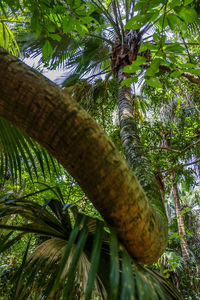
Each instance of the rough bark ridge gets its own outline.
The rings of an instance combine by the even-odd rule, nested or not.
[[[60,88],[40,74],[27,66],[1,48],[0,49],[0,115],[21,129],[47,149],[68,171],[77,181],[86,194],[108,223],[115,228],[121,241],[131,255],[140,263],[147,264],[155,262],[164,251],[167,243],[167,225],[164,212],[159,208],[155,210],[149,202],[137,179],[126,162],[122,158],[113,144],[100,128],[83,109],[64,94]]]

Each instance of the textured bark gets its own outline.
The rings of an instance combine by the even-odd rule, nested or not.
[[[131,89],[125,86],[120,88],[121,83],[125,78],[123,72],[123,66],[118,73],[119,97],[119,111],[120,133],[122,142],[126,157],[129,164],[133,171],[136,175],[148,198],[152,206],[162,214],[164,219],[166,218],[164,205],[163,204],[162,196],[154,174],[151,168],[150,169],[150,164],[146,157],[139,137],[137,127],[133,115],[133,110],[131,96]]]
[[[183,216],[181,213],[181,208],[180,199],[178,191],[177,185],[175,182],[175,175],[173,172],[171,176],[172,176],[173,184],[172,191],[175,205],[176,217],[177,217],[178,231],[179,235],[182,235],[181,239],[180,237],[180,242],[182,255],[185,265],[187,265],[188,264],[190,259],[188,246],[186,236],[184,221]]]
[[[184,72],[180,75],[188,79],[190,82],[200,85],[200,77],[196,75],[192,74],[188,72]],[[172,72],[169,67],[161,65],[159,66],[160,70],[164,70],[170,72]]]
[[[154,208],[149,202],[137,179],[126,162],[122,158],[113,144],[91,117],[65,94],[60,88],[40,74],[27,66],[14,57],[8,54],[0,48],[0,115],[21,129],[47,149],[67,170],[77,181],[83,190],[108,223],[115,228],[121,241],[131,255],[141,263],[148,264],[156,261],[164,251],[167,243],[167,224],[163,212]]]
[[[200,85],[200,76],[195,75],[188,72],[183,72],[181,75],[181,76],[186,78],[191,82],[195,84],[196,84]],[[160,65],[159,68],[162,71],[166,71],[171,73],[172,71],[169,67],[164,65]],[[144,70],[145,69],[149,68],[149,65],[143,65]],[[176,69],[180,71],[182,70]]]
[[[194,75],[188,72],[184,72],[183,74],[182,72],[182,76],[188,79],[190,82],[200,85],[200,77],[196,75]]]

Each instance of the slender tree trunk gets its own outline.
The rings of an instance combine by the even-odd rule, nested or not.
[[[189,262],[190,259],[188,246],[186,236],[184,221],[183,216],[181,213],[181,208],[180,199],[177,186],[175,173],[172,172],[171,174],[172,182],[172,191],[174,200],[176,215],[177,219],[178,233],[184,237],[181,237],[180,239],[181,251],[185,266],[187,266]],[[167,135],[170,137],[166,138],[167,134],[165,134],[164,139],[164,145],[165,143],[167,150],[167,154],[168,152],[168,147],[169,149],[171,145],[170,134]]]
[[[119,70],[118,74],[119,96],[119,101],[118,105],[119,109],[119,114],[120,132],[122,143],[125,153],[128,162],[131,168],[136,175],[148,198],[152,206],[160,210],[160,211],[165,219],[165,210],[163,202],[161,193],[154,174],[150,167],[150,163],[145,156],[145,154],[141,143],[138,134],[137,126],[134,119],[131,93],[131,89],[125,86],[120,88],[121,83],[125,77],[123,73],[123,65]]]
[[[186,236],[184,221],[183,216],[181,213],[181,208],[180,199],[178,191],[177,185],[175,182],[175,175],[173,172],[171,176],[173,181],[172,191],[175,205],[176,217],[177,217],[178,231],[179,235],[182,235],[181,239],[180,237],[180,242],[182,255],[185,265],[187,265],[188,264],[190,259],[188,246]]]
[[[151,206],[135,175],[119,153],[111,141],[85,111],[76,103],[71,100],[60,88],[40,74],[27,66],[1,48],[0,49],[0,115],[25,132],[48,150],[66,169],[76,180],[80,186],[102,215],[109,225],[115,228],[120,239],[130,254],[140,263],[147,264],[156,262],[165,249],[168,239],[166,216],[162,205],[156,201]]]

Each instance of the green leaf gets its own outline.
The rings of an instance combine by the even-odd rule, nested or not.
[[[96,275],[98,268],[101,250],[102,240],[103,242],[104,227],[104,223],[101,221],[97,220],[96,225],[95,239],[94,239],[92,251],[90,268],[88,276],[88,280],[85,295],[85,300],[90,300],[91,298],[92,293],[96,276]]]
[[[146,71],[145,76],[154,76],[158,71],[159,73],[160,60],[159,58],[155,58],[151,63],[150,66]]]
[[[124,67],[123,71],[126,73],[134,73],[139,70],[140,70],[140,67],[139,66],[146,62],[146,58],[145,58],[141,56],[137,56],[137,59],[134,61],[133,61],[131,65],[128,65]]]
[[[98,23],[96,19],[90,16],[84,16],[86,17],[82,17],[80,18],[82,22],[88,25],[94,24],[93,25],[95,24],[95,26],[98,26]]]
[[[110,263],[111,267],[110,274],[110,284],[108,300],[117,300],[118,298],[118,293],[120,276],[119,263],[118,244],[117,236],[114,230],[111,229],[110,238],[110,258],[111,262]]]
[[[15,293],[14,299],[21,299],[21,297],[19,297],[22,291],[21,290],[22,284],[21,279],[22,275],[26,260],[28,253],[28,252],[30,245],[31,239],[30,237],[26,248],[26,249],[24,253],[23,259],[20,267],[16,273],[15,274],[13,278],[12,279],[14,283],[15,281],[15,288],[14,295]]]
[[[147,23],[148,23],[154,14],[155,13],[147,13],[142,15],[140,14],[135,16],[129,20],[125,26],[126,29],[138,29],[140,28]]]
[[[31,149],[31,147],[33,151],[33,148],[28,145],[27,144],[26,135],[21,134],[21,133],[18,129],[10,127],[12,128],[12,133],[16,143],[17,149],[18,147],[17,151],[20,151],[20,156],[21,154],[29,174],[29,175],[32,180],[32,173],[35,173],[36,177],[38,177],[36,163],[33,156]],[[29,140],[31,138],[28,138],[28,142]],[[31,164],[32,168],[30,166]]]
[[[60,42],[62,38],[60,35],[56,34],[49,34],[49,37],[54,40],[58,40],[56,41]]]
[[[159,18],[159,19],[158,23],[160,27],[164,29],[167,25],[168,27],[168,20],[164,14]],[[163,36],[164,38],[164,35]]]
[[[148,43],[144,43],[140,46],[139,53],[140,53],[149,49],[150,50],[157,50],[158,48],[158,46],[154,44]]]
[[[177,26],[180,25],[181,20],[180,19],[178,16],[172,13],[166,15],[167,21],[169,25],[169,26],[172,30],[176,29]]]
[[[184,4],[185,6],[193,2],[195,0],[184,0]]]
[[[56,291],[59,285],[60,278],[64,269],[66,263],[68,259],[70,252],[75,241],[79,232],[79,227],[81,222],[83,218],[84,217],[80,214],[79,214],[74,227],[70,234],[69,239],[69,240],[65,249],[64,254],[62,258],[60,263],[58,272],[57,273],[56,278],[54,282],[53,286],[51,290],[52,292]]]
[[[138,300],[143,300],[143,292],[144,294],[143,289],[144,289],[143,286],[144,284],[141,280],[140,275],[139,277],[139,272],[136,271],[135,277],[136,291],[137,289]]]
[[[180,211],[181,216],[182,215],[183,215],[187,213],[187,212],[191,212],[191,208],[187,207],[183,209]]]
[[[138,79],[135,75],[134,77],[127,78],[123,80],[120,86],[122,88],[124,86],[130,87],[132,83],[136,83]]]
[[[182,47],[179,43],[172,43],[174,44],[167,45],[163,47],[164,51],[166,52],[181,53],[186,50],[184,49],[186,48]]]
[[[73,287],[76,274],[76,270],[78,262],[82,253],[89,233],[87,225],[88,221],[88,217],[85,217],[85,221],[84,222],[83,227],[80,232],[80,233],[73,256],[69,269],[67,276],[67,281],[63,291],[63,299],[68,299],[71,290],[73,290]]]
[[[132,73],[135,73],[140,70],[141,70],[140,66],[135,64],[134,65],[132,64],[133,65],[128,65],[124,67],[123,72],[126,73],[130,73],[128,74]]]
[[[46,22],[45,26],[46,24],[46,27],[50,33],[54,33],[55,31],[55,27],[54,23],[49,21],[50,22]]]
[[[0,1],[0,7],[2,11],[4,16],[7,18],[8,17],[4,6],[5,4],[2,3],[2,1]]]
[[[178,70],[175,71],[170,74],[170,77],[175,78],[179,78],[183,72]]]
[[[188,72],[195,75],[200,76],[200,69],[185,69],[181,70],[184,72]]]
[[[180,0],[173,0],[169,2],[169,8],[172,8],[170,9],[181,6],[182,5],[182,1]]]
[[[164,44],[166,39],[166,36],[165,35],[161,35],[157,33],[154,33],[153,35],[153,39],[155,42],[156,43],[159,45],[160,45],[162,39],[162,44]]]
[[[195,9],[189,6],[185,6],[181,8],[180,11],[177,12],[180,18],[183,19],[186,24],[192,23],[196,21],[198,16],[197,17],[197,13]]]
[[[134,11],[138,11],[138,10],[144,13],[146,12],[150,9],[155,7],[160,6],[160,5],[165,3],[165,0],[141,0],[137,1],[134,7]]]
[[[69,33],[75,29],[75,23],[76,25],[74,18],[70,17],[72,16],[67,15],[67,17],[66,15],[62,21],[63,31],[65,33]]]
[[[11,232],[4,236],[0,238],[0,253],[4,252],[5,251],[15,244],[16,242],[22,238],[23,234],[19,234],[15,237],[12,239],[10,239],[10,237],[13,233],[13,231],[11,231]]]
[[[53,48],[49,40],[46,40],[42,48],[42,54],[45,59],[48,59],[49,57],[53,52]]]
[[[13,181],[15,177],[16,178],[17,178],[17,174],[19,171],[19,176],[21,179],[21,162],[20,158],[19,153],[16,149],[15,145],[15,141],[12,134],[10,134],[9,126],[6,126],[9,124],[6,122],[0,122],[2,128],[1,135],[2,139],[4,139],[4,145],[7,144],[7,149],[9,158],[13,163],[14,170],[10,169],[10,172],[11,170]]]
[[[81,23],[77,23],[77,21],[75,25],[77,32],[82,36],[80,37],[84,37],[87,32],[88,34],[88,30],[86,26]]]
[[[155,77],[152,77],[148,79],[146,77],[146,81],[148,85],[153,87],[156,88],[162,88],[162,84],[159,80],[159,79]]]
[[[136,296],[135,289],[135,282],[133,276],[133,272],[132,268],[131,259],[127,252],[123,248],[122,255],[122,272],[121,276],[122,276],[121,296],[121,300],[128,299],[135,299],[135,294]]]
[[[32,30],[34,34],[34,35],[36,38],[40,36],[41,33],[43,28],[39,21],[40,19],[37,13],[34,13],[31,19],[31,24]]]
[[[197,66],[196,64],[188,63],[183,63],[179,65],[183,68],[190,68],[194,69],[198,67]]]

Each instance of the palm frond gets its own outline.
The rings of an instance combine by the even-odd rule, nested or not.
[[[18,178],[21,183],[22,175],[24,169],[27,171],[31,179],[33,180],[33,173],[38,179],[38,166],[40,170],[45,178],[46,174],[51,175],[52,166],[55,173],[58,171],[58,163],[54,160],[50,154],[20,130],[11,125],[6,121],[0,117],[0,158],[1,162],[0,175],[0,179],[2,182],[11,177],[12,181],[18,180]]]
[[[20,50],[17,42],[12,31],[8,26],[5,21],[5,18],[9,18],[8,17],[6,14],[5,9],[3,6],[3,4],[2,3],[0,7],[4,13],[5,16],[1,16],[0,14],[0,33],[1,31],[0,39],[0,46],[4,48],[10,53],[15,56],[19,56],[20,54]]]
[[[65,78],[61,85],[64,87],[68,87],[75,84],[78,80],[87,76],[91,76],[93,74],[97,74],[102,71],[101,67],[103,63],[110,61],[108,55],[109,50],[108,46],[101,40],[93,38],[86,38],[84,48],[80,48],[71,56],[66,60],[65,67],[68,71],[67,74],[62,76],[62,78]]]
[[[95,296],[99,299],[181,299],[181,296],[169,282],[160,275],[150,270],[139,265],[131,258],[123,247],[119,243],[113,230],[109,233],[104,230],[105,223],[97,219],[78,213],[75,217],[66,209],[64,210],[60,202],[56,200],[46,201],[45,207],[34,202],[20,199],[2,199],[0,206],[0,217],[15,214],[20,215],[24,221],[20,220],[20,224],[16,226],[6,225],[1,222],[0,227],[10,231],[18,228],[22,234],[12,238],[13,233],[10,233],[4,237],[6,248],[2,246],[2,251],[7,249],[18,241],[26,231],[31,232],[40,236],[44,235],[45,240],[38,245],[26,259],[26,263],[23,263],[20,270],[15,277],[19,279],[17,291],[18,297],[24,297],[29,300],[29,295],[35,296],[41,294],[43,299],[62,299],[62,297],[69,299],[76,299],[77,294],[80,297],[88,300]]]
[[[24,33],[17,37],[18,42],[21,49],[22,54],[26,57],[30,57],[35,58],[42,55],[42,49],[47,41],[49,42],[53,50],[53,51],[49,57],[44,60],[40,59],[40,63],[44,62],[46,65],[48,62],[48,66],[50,69],[54,69],[57,67],[64,67],[64,64],[68,56],[73,52],[74,52],[74,48],[77,48],[77,43],[72,38],[70,34],[60,34],[60,39],[59,41],[55,40],[50,37],[45,37],[42,35],[36,39],[34,35],[30,32],[24,32]]]

